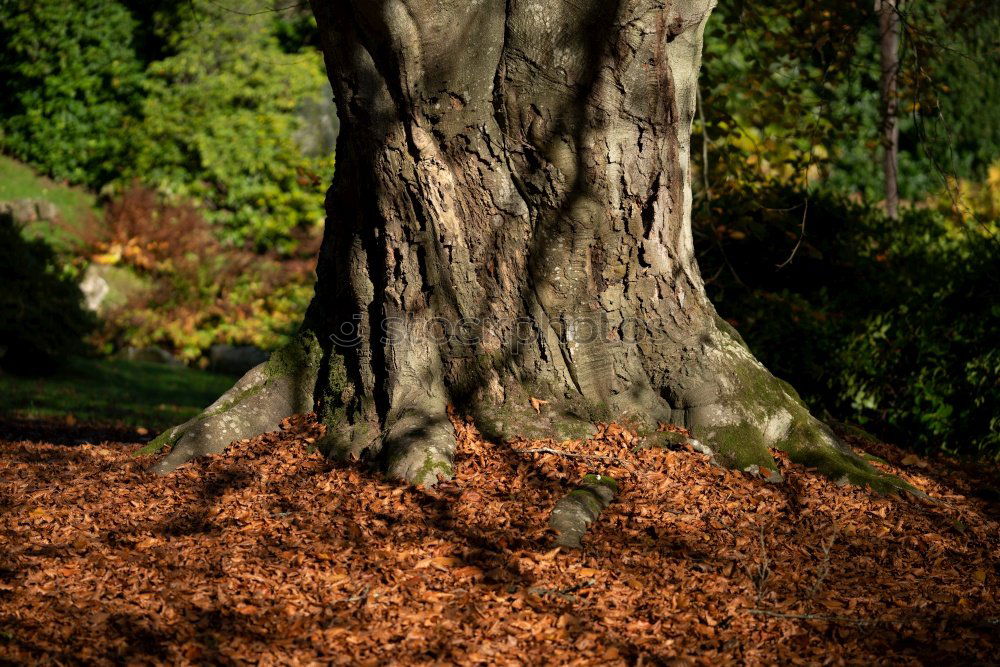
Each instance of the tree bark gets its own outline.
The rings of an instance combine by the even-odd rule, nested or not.
[[[897,82],[899,70],[899,59],[898,55],[900,28],[897,0],[876,0],[875,7],[879,19],[881,75],[880,86],[882,121],[883,165],[886,215],[893,220],[898,219],[899,196],[898,191],[898,150],[899,140],[898,115]]]
[[[284,418],[291,401],[280,397],[314,383],[313,404],[329,428],[325,445],[333,455],[370,457],[397,477],[423,484],[451,475],[455,439],[446,411],[448,404],[475,417],[482,432],[494,438],[585,437],[598,421],[627,420],[651,434],[659,421],[685,425],[720,463],[779,478],[769,447],[778,447],[832,475],[863,483],[877,478],[871,468],[810,414],[792,389],[766,371],[707,299],[692,244],[689,151],[703,30],[715,0],[620,0],[471,2],[467,0],[312,0],[342,126],[315,295],[299,340],[259,374],[251,410],[259,422]],[[213,438],[188,426],[159,440],[176,446],[159,467],[166,472],[198,453],[222,449],[233,429]]]

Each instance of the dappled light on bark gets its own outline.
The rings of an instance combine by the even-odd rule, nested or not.
[[[482,3],[384,0],[365,4],[313,1],[314,10],[342,125],[315,295],[294,350],[309,364],[286,377],[315,378],[311,403],[328,429],[320,448],[335,457],[364,456],[400,479],[423,484],[452,476],[455,441],[446,414],[448,404],[473,417],[484,434],[501,442],[519,437],[564,439],[592,434],[595,423],[628,418],[647,436],[667,422],[687,428],[715,462],[781,481],[772,446],[843,481],[871,485],[883,477],[811,415],[792,388],[771,376],[708,301],[695,257],[691,232],[690,140],[704,27],[713,6],[712,0],[686,0],[666,6],[631,0],[577,4],[528,2]],[[160,437],[157,445],[176,445],[162,473],[198,455],[218,451],[231,439],[269,430],[301,399],[302,383],[251,378],[198,419]]]

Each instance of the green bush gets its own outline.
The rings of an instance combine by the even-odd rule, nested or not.
[[[294,139],[300,123],[296,112],[300,104],[323,93],[325,82],[321,58],[314,48],[298,53],[285,53],[275,35],[272,15],[248,16],[226,11],[213,3],[197,2],[194,11],[169,43],[176,54],[149,65],[143,84],[142,122],[128,135],[132,151],[129,167],[118,181],[123,184],[137,178],[167,194],[195,201],[205,208],[207,219],[221,226],[224,240],[289,251],[294,228],[322,222],[325,187],[332,177],[333,156],[305,157]]]
[[[0,356],[0,364],[4,369],[16,372],[43,372],[59,366],[69,355],[84,351],[83,339],[93,326],[92,317],[82,307],[82,295],[74,280],[67,276],[50,247],[40,240],[27,241],[9,215],[0,213]]]
[[[314,257],[319,239],[316,235],[300,238],[298,258],[256,254],[220,243],[199,211],[191,205],[168,200],[147,188],[134,186],[107,206],[100,236],[90,240],[86,251],[92,261],[132,275],[141,287],[130,292],[122,302],[111,306],[103,315],[103,320],[93,339],[98,348],[107,354],[127,346],[140,347],[161,346],[188,362],[197,362],[212,344],[220,343],[253,345],[268,349],[279,347],[296,331],[312,295]]]
[[[223,240],[291,253],[296,230],[322,222],[325,189],[332,178],[333,155],[306,155],[295,138],[301,130],[300,110],[330,94],[318,50],[308,43],[316,38],[310,17],[300,10],[252,13],[235,12],[207,0],[184,3],[97,0],[37,2],[10,0],[0,3],[0,77],[5,91],[0,97],[0,149],[54,177],[83,184],[112,196],[127,189],[136,178],[169,196],[199,202]]]
[[[995,242],[988,228],[964,227],[934,210],[908,210],[900,221],[891,224],[879,213],[816,192],[809,195],[805,237],[790,264],[777,268],[794,249],[803,222],[804,193],[777,188],[752,192],[731,192],[715,199],[710,223],[701,217],[700,250],[704,275],[715,276],[708,288],[721,314],[735,324],[761,360],[777,375],[792,382],[816,411],[858,423],[902,445],[974,455],[1000,456],[1000,357],[995,334],[1000,328],[1000,302],[994,282],[999,270]]]
[[[121,166],[126,142],[123,129],[131,123],[142,69],[131,44],[135,23],[130,13],[120,4],[103,0],[6,0],[0,4],[0,79],[4,88],[0,100],[0,147],[11,155],[35,165],[51,176],[96,187],[113,177]]]

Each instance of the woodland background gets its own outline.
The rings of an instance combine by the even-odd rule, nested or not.
[[[116,0],[0,1],[0,211],[0,367],[0,410],[12,416],[115,421],[155,431],[211,402],[233,379],[207,373],[214,344],[275,349],[293,333],[311,295],[314,259],[322,229],[324,193],[335,168],[336,116],[307,6]],[[780,0],[766,3],[721,2],[708,26],[693,150],[696,246],[712,299],[774,374],[793,383],[816,413],[856,425],[907,448],[997,459],[1000,455],[998,247],[1000,236],[1000,6],[967,2],[910,2],[903,6],[900,84],[900,220],[882,214],[878,30],[869,2],[824,0],[807,4]],[[78,286],[99,279],[109,288],[98,304],[86,304]]]

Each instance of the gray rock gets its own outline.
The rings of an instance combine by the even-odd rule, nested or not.
[[[110,287],[107,281],[102,274],[99,266],[91,264],[87,269],[79,285],[80,289],[83,294],[86,308],[91,311],[98,312],[102,304],[110,291]]]
[[[24,198],[20,199],[0,202],[0,213],[8,213],[17,224],[26,224],[39,221],[56,221],[59,217],[59,207],[46,200]]]
[[[37,220],[37,213],[34,201],[30,199],[19,199],[0,203],[0,212],[8,213],[16,224],[26,224]]]
[[[236,346],[224,344],[211,345],[208,356],[209,360],[208,370],[219,373],[234,375],[242,375],[269,358],[270,353],[254,346]]]
[[[58,206],[51,202],[46,200],[35,200],[35,208],[38,219],[48,221],[55,221],[59,219],[60,213]]]
[[[308,157],[322,157],[330,155],[334,152],[340,124],[333,98],[333,90],[327,83],[320,94],[300,101],[296,113],[301,121],[293,137],[301,152]]]

